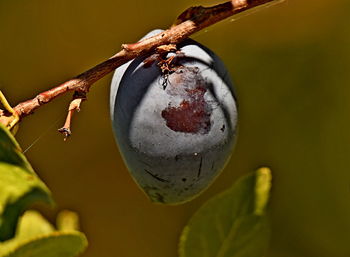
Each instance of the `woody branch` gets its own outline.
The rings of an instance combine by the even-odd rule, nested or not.
[[[17,104],[13,109],[20,119],[26,117],[40,107],[50,102],[57,97],[71,91],[75,92],[69,111],[65,126],[62,128],[63,132],[70,133],[70,120],[74,111],[80,108],[80,103],[85,97],[91,86],[97,81],[123,64],[139,56],[151,55],[159,47],[166,45],[174,45],[178,44],[193,34],[207,27],[231,16],[261,5],[269,3],[276,2],[276,0],[233,0],[210,7],[205,7],[199,6],[195,7],[191,7],[182,13],[177,19],[173,26],[166,30],[156,35],[133,44],[122,44],[122,50],[110,58],[103,62],[77,76],[47,91],[41,93],[32,99]],[[7,117],[9,113],[5,111],[0,111],[0,122],[4,123],[8,122]],[[84,96],[79,98],[78,96]]]

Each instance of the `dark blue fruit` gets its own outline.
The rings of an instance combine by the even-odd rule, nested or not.
[[[169,53],[161,59],[150,64],[147,57],[135,59],[116,69],[111,86],[110,104],[111,116],[113,128],[120,151],[131,174],[134,179],[152,201],[161,203],[174,204],[187,201],[197,196],[209,186],[223,169],[231,154],[236,133],[237,115],[237,106],[228,72],[222,62],[212,51],[192,40],[187,40],[179,45],[177,53]],[[146,37],[159,33],[163,30],[153,30]]]

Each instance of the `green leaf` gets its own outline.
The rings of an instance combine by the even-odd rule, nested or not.
[[[22,151],[18,143],[8,129],[0,123],[0,161],[19,166],[23,168],[28,172],[30,173],[34,173],[34,172],[31,166],[22,153]]]
[[[269,169],[265,168],[261,168],[254,173],[246,176],[237,181],[229,190],[215,196],[204,204],[193,216],[184,229],[180,238],[179,253],[180,257],[263,257],[268,246],[270,234],[269,222],[266,213],[266,206],[268,201],[271,184],[271,173]]]
[[[15,249],[18,245],[25,241],[38,236],[48,234],[54,231],[54,227],[41,216],[38,212],[34,211],[26,211],[24,215],[20,218],[18,224],[15,237],[0,244],[0,256],[2,256],[10,251]]]
[[[16,233],[16,237],[12,239],[0,244],[0,257],[72,257],[77,255],[83,251],[87,246],[87,241],[85,235],[82,233],[73,229],[71,226],[69,230],[61,230],[55,231],[53,226],[42,217],[38,212],[32,211],[27,211],[20,220],[18,228]],[[77,215],[74,213],[65,211],[65,213],[60,215],[64,220],[70,224],[74,223],[77,227]]]
[[[81,232],[74,231],[70,232],[59,232],[55,234],[52,234],[38,238],[27,243],[18,248],[14,251],[7,255],[2,256],[5,257],[71,257],[76,256],[82,252],[87,246],[87,241],[84,235]]]
[[[0,241],[6,240],[13,237],[18,219],[28,205],[40,201],[50,203],[52,203],[51,194],[48,189],[35,173],[24,155],[23,155],[19,146],[12,134],[0,123]]]

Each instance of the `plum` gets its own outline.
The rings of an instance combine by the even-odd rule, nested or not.
[[[111,85],[110,100],[111,119],[116,140],[123,158],[133,178],[153,202],[169,204],[176,204],[188,201],[199,195],[210,185],[223,169],[231,154],[235,139],[237,120],[237,104],[231,81],[227,70],[221,60],[209,49],[193,40],[187,39],[177,46],[178,51],[174,53],[166,53],[161,63],[169,65],[160,69],[161,60],[148,64],[149,57],[142,57],[134,59],[116,69]],[[155,29],[144,37],[149,37],[163,31]]]

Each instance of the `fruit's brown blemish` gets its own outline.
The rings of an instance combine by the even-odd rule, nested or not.
[[[209,132],[211,124],[210,123],[210,113],[207,112],[203,103],[199,102],[193,101],[192,102],[184,100],[179,107],[168,107],[162,111],[162,116],[166,121],[166,125],[171,129],[178,132],[193,133],[200,133],[204,134]]]
[[[172,106],[169,102],[169,106],[162,111],[161,115],[165,120],[168,127],[172,130],[177,132],[192,133],[198,133],[205,134],[209,132],[211,127],[210,114],[211,116],[211,108],[204,98],[204,96],[207,91],[205,82],[201,75],[199,75],[197,70],[192,68],[180,68],[172,78],[171,88],[169,88],[167,93],[175,97],[181,97],[182,101],[178,106]]]

